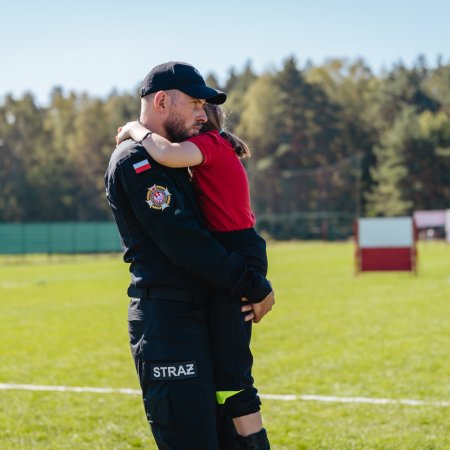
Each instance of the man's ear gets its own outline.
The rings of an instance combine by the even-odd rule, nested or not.
[[[168,96],[166,92],[164,91],[158,91],[155,95],[153,100],[153,104],[156,111],[162,112],[167,109],[168,105]]]

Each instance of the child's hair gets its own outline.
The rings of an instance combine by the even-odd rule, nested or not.
[[[206,131],[219,130],[220,135],[229,141],[237,155],[240,158],[250,157],[251,153],[250,149],[244,141],[237,136],[230,132],[225,130],[226,117],[222,108],[218,105],[207,103],[205,105],[205,110],[208,120],[204,125],[203,123],[202,131]]]

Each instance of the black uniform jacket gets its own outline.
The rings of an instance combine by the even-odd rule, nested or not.
[[[132,140],[126,140],[119,145],[113,153],[105,176],[106,194],[123,243],[125,262],[130,263],[131,286],[142,287],[161,286],[206,293],[212,288],[224,290],[238,298],[245,296],[252,302],[261,301],[271,290],[269,282],[260,274],[247,268],[245,260],[241,255],[227,251],[202,225],[201,214],[197,206],[190,181],[186,169],[175,169],[164,167],[153,160],[141,145]]]

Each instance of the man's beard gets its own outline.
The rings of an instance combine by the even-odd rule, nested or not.
[[[180,117],[177,112],[174,111],[166,121],[164,124],[164,126],[167,138],[172,142],[181,142],[187,140],[191,135],[188,128],[187,129],[183,121]]]

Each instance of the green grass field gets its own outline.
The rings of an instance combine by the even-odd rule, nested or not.
[[[263,399],[263,416],[274,450],[295,449],[393,449],[450,449],[450,407],[435,402],[450,402],[450,246],[443,243],[422,243],[419,248],[420,268],[418,277],[405,273],[368,273],[355,277],[353,273],[353,245],[349,243],[273,243],[269,245],[270,277],[276,292],[276,307],[254,330],[255,377],[261,394],[280,394],[422,400],[422,405],[351,403],[308,401],[300,398],[290,401]],[[119,255],[111,256],[60,258],[33,257],[0,259],[0,383],[102,387],[139,389],[128,346],[126,324],[128,270]],[[0,390],[0,449],[155,449],[139,396],[113,393],[40,392],[16,390]]]

